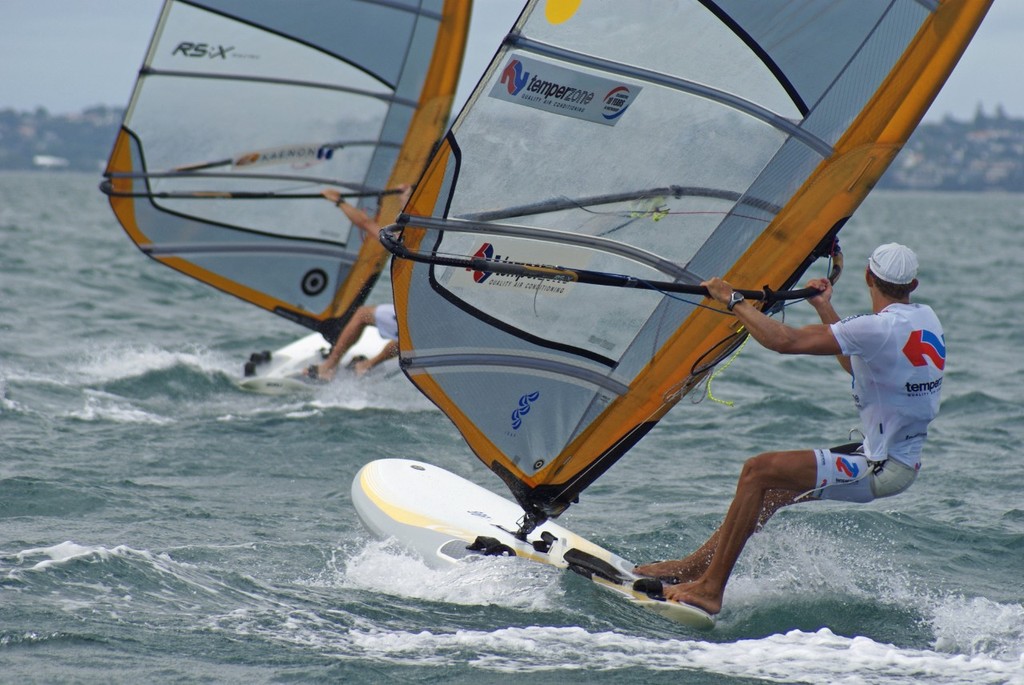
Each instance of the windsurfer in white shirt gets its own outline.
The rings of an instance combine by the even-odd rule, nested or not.
[[[864,442],[830,449],[765,452],[745,461],[734,497],[722,524],[698,550],[683,559],[637,566],[636,573],[662,580],[663,597],[689,604],[713,614],[720,612],[726,583],[747,540],[780,508],[799,501],[822,499],[863,502],[900,493],[912,484],[920,467],[920,456],[929,423],[938,412],[945,357],[945,345],[941,325],[929,306],[910,303],[910,293],[917,288],[918,259],[912,250],[893,242],[878,247],[869,258],[864,277],[871,297],[873,314],[840,319],[831,304],[832,287],[827,279],[813,279],[807,284],[822,291],[808,300],[823,323],[797,329],[768,317],[718,277],[703,283],[711,298],[727,306],[761,345],[784,354],[836,355],[842,367],[853,376],[853,396],[861,418]]]
[[[326,359],[318,365],[311,366],[305,373],[309,377],[326,381],[331,380],[341,359],[351,346],[357,342],[367,326],[376,325],[381,336],[388,341],[379,353],[371,358],[357,360],[351,367],[359,377],[379,364],[399,354],[397,323],[394,305],[389,304],[367,305],[359,307],[343,328]],[[321,194],[341,209],[352,223],[364,232],[367,239],[379,240],[380,225],[364,211],[347,203],[344,196],[337,190],[325,189]],[[413,190],[407,183],[396,187],[401,191],[400,206],[405,206]]]

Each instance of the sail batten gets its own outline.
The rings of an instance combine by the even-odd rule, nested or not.
[[[523,369],[538,373],[554,374],[560,378],[569,379],[619,395],[628,391],[628,385],[609,376],[578,365],[571,365],[557,360],[547,359],[535,356],[527,357],[502,354],[473,352],[460,354],[419,354],[408,357],[404,366],[411,374],[423,370],[470,373],[495,366],[506,369]]]
[[[596,236],[576,234],[571,232],[520,225],[490,222],[480,220],[446,219],[439,220],[428,217],[407,217],[408,220],[422,227],[430,227],[456,233],[479,233],[483,231],[496,236],[503,236],[539,239],[552,244],[575,245],[606,253],[625,257],[635,262],[649,266],[661,273],[679,279],[692,279],[691,275],[683,268],[660,257],[656,254],[625,243]],[[500,264],[494,264],[495,269]]]
[[[832,154],[832,148],[828,143],[784,117],[755,103],[723,90],[713,88],[701,83],[672,76],[575,52],[518,36],[510,43],[525,51],[600,70],[649,84],[663,86],[701,97],[730,107],[761,120],[804,143],[825,159]]]
[[[205,79],[308,88],[320,89],[361,96],[391,104],[399,104],[412,108],[417,105],[417,101],[406,98],[397,97],[391,94],[360,89],[335,84],[294,79],[251,76],[235,74],[225,74],[177,71],[154,69],[147,69],[143,71],[146,76],[197,79]]]
[[[563,512],[745,338],[734,317],[702,300],[699,282],[718,275],[773,309],[780,290],[801,298],[817,291],[791,291],[816,258],[839,259],[836,236],[910,135],[987,11],[991,0],[834,0],[645,0],[627,3],[581,2],[562,13],[547,13],[541,0],[530,1],[429,164],[400,220],[383,235],[394,256],[392,276],[403,359],[410,379],[453,421],[476,456],[505,482],[526,511],[526,525]],[[543,370],[525,359],[543,359]],[[602,375],[607,382],[580,382]]]
[[[166,0],[100,186],[128,235],[146,254],[172,268],[266,310],[320,331],[332,340],[376,282],[388,254],[322,198],[321,190],[335,188],[370,214],[389,220],[399,212],[397,185],[414,183],[446,127],[465,47],[471,3],[463,0],[305,0],[299,4],[262,0]]]
[[[343,263],[352,264],[355,260],[351,255],[343,252],[328,244],[307,247],[293,242],[283,245],[276,244],[268,245],[238,243],[220,244],[203,243],[199,244],[162,244],[158,246],[142,246],[142,251],[151,256],[199,255],[234,254],[278,253],[284,255],[312,255],[334,259]]]
[[[777,214],[781,207],[755,198],[745,197],[739,193],[731,190],[699,187],[668,186],[643,190],[622,192],[578,199],[562,198],[544,200],[527,205],[462,215],[460,219],[490,222],[562,210],[596,206],[634,200],[653,199],[671,195],[677,197],[685,196],[715,198],[746,205]]]

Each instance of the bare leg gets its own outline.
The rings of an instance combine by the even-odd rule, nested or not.
[[[335,373],[336,368],[344,354],[359,338],[366,327],[375,323],[374,315],[375,307],[371,306],[365,306],[358,308],[341,332],[326,360],[317,366],[317,377],[326,380],[332,379]]]
[[[682,559],[657,562],[637,566],[633,571],[639,575],[657,578],[667,583],[673,584],[695,580],[707,569],[717,547],[721,529],[717,529],[699,549]]]
[[[718,528],[700,548],[683,559],[666,561],[637,566],[634,570],[639,575],[657,578],[672,584],[693,581],[703,574],[709,566],[717,548],[721,528]],[[760,530],[777,510],[794,502],[794,498],[801,493],[784,490],[769,490],[765,495],[756,530]]]
[[[666,598],[698,606],[713,614],[720,611],[725,585],[746,542],[756,529],[781,507],[793,502],[797,495],[813,488],[816,482],[816,461],[813,451],[800,451],[763,453],[745,462],[738,482],[735,496],[721,527],[698,552],[713,547],[710,561],[702,573],[693,581],[667,586],[664,592]]]

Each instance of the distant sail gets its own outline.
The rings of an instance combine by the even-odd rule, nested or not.
[[[363,241],[360,231],[318,194],[326,187],[337,187],[372,215],[391,218],[399,212],[398,194],[381,194],[384,189],[415,181],[447,125],[464,50],[471,3],[465,0],[304,0],[298,3],[263,0],[166,0],[106,170],[103,187],[122,226],[142,251],[165,265],[333,338],[353,308],[362,302],[389,255],[376,241]]]
[[[814,259],[831,255],[836,235],[904,144],[959,58],[990,5],[989,0],[651,0],[643,2],[568,2],[532,0],[526,8],[430,164],[397,227],[383,236],[397,257],[391,267],[404,369],[412,381],[451,418],[478,457],[504,480],[526,511],[524,528],[563,511],[739,343],[744,333],[734,317],[701,305],[700,282],[718,274],[777,308],[774,292],[794,287]],[[677,455],[686,454],[685,435],[680,437]]]

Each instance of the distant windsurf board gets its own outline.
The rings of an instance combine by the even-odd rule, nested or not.
[[[244,366],[244,375],[236,381],[242,389],[264,394],[287,394],[310,390],[319,383],[307,377],[306,370],[312,365],[322,363],[329,353],[331,345],[320,333],[312,333],[275,351],[254,352]],[[348,367],[355,359],[375,357],[387,343],[375,326],[367,326],[355,344],[346,352],[338,366],[339,371]]]

